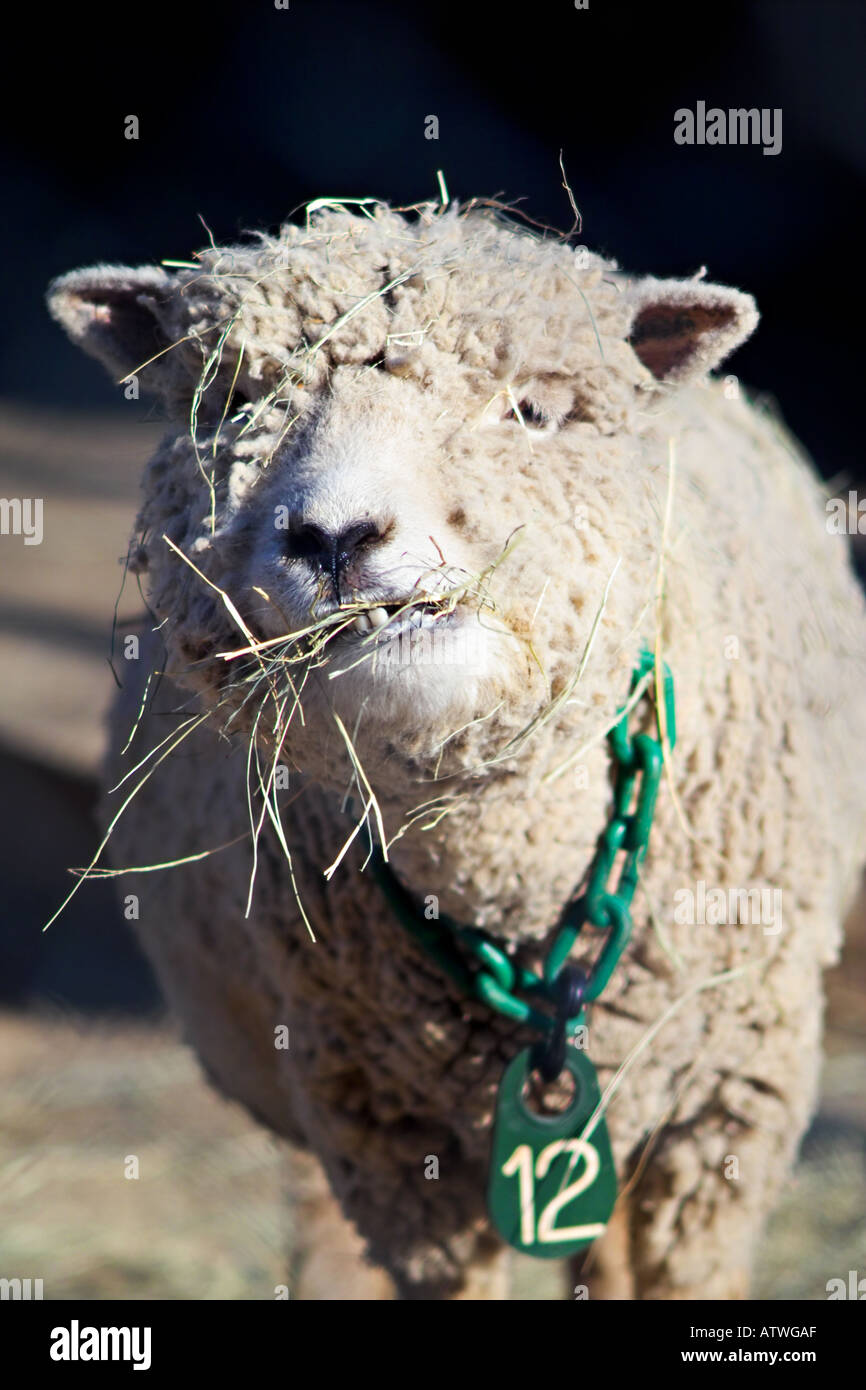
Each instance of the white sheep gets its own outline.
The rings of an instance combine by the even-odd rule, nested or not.
[[[139,783],[108,842],[117,867],[175,866],[125,879],[140,898],[140,937],[211,1079],[321,1164],[347,1225],[310,1165],[302,1297],[385,1296],[385,1269],[402,1297],[504,1297],[508,1254],[484,1206],[495,1098],[505,1067],[535,1034],[468,995],[404,929],[367,861],[382,848],[421,919],[476,927],[536,969],[611,817],[613,767],[608,733],[645,648],[675,677],[677,722],[634,905],[634,934],[601,999],[587,1010],[587,1050],[604,1088],[625,1063],[605,1102],[621,1193],[609,1230],[591,1252],[592,1293],[615,1298],[745,1297],[753,1250],[810,1115],[819,1071],[823,969],[834,961],[866,845],[866,793],[855,752],[866,740],[866,607],[810,466],[776,420],[707,374],[754,329],[758,316],[749,296],[704,281],[635,280],[561,237],[532,235],[478,201],[402,214],[370,201],[356,212],[325,202],[275,237],[202,252],[188,269],[94,267],[53,283],[49,307],[78,345],[163,398],[168,433],[148,467],[131,556],[153,608],[140,663],[115,704],[109,774],[108,820]],[[756,921],[718,904],[762,902],[774,905]],[[648,693],[630,717],[652,731]],[[592,954],[580,936],[573,960]]]

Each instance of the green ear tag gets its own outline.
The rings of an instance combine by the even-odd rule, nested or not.
[[[532,1112],[523,1098],[530,1071],[530,1050],[521,1051],[506,1070],[499,1089],[493,1137],[488,1202],[491,1223],[506,1242],[524,1254],[543,1258],[565,1258],[583,1249],[603,1233],[617,1197],[617,1183],[610,1142],[604,1117],[599,1118],[588,1135],[582,1134],[601,1097],[593,1063],[582,1051],[567,1046],[565,1065],[574,1080],[575,1092],[568,1110],[549,1117]]]

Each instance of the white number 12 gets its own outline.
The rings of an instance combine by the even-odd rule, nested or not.
[[[595,1239],[605,1231],[605,1223],[592,1223],[581,1226],[556,1228],[554,1222],[561,1209],[591,1186],[598,1174],[600,1163],[598,1152],[590,1142],[579,1139],[559,1140],[549,1144],[538,1154],[533,1168],[533,1151],[527,1143],[518,1145],[500,1170],[507,1178],[518,1174],[521,1221],[521,1243],[529,1247],[533,1244]],[[568,1184],[548,1202],[542,1210],[536,1227],[535,1204],[535,1179],[544,1179],[554,1159],[564,1151],[573,1154],[571,1169],[583,1156],[586,1168],[580,1178]]]

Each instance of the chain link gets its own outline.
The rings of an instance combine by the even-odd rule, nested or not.
[[[631,905],[647,849],[663,765],[662,732],[672,750],[676,741],[674,683],[669,667],[662,665],[664,724],[656,707],[657,739],[641,732],[632,737],[628,733],[629,703],[619,709],[620,717],[607,737],[617,767],[613,815],[599,838],[584,896],[567,907],[545,963],[543,977],[516,965],[484,931],[461,925],[445,917],[432,922],[419,917],[416,906],[379,855],[371,862],[383,892],[402,924],[460,987],[498,1012],[549,1037],[556,1031],[573,1034],[582,1021],[584,1004],[596,1000],[607,985],[629,939],[632,927]],[[587,926],[606,938],[577,992],[580,1002],[578,1012],[568,1017],[538,1009],[537,1005],[554,1006],[562,996],[560,976],[582,929]],[[632,675],[630,699],[642,682],[645,687],[639,700],[650,697],[656,657],[645,649]],[[610,886],[617,859],[624,852],[624,858],[615,890]],[[476,972],[469,969],[457,943],[480,965]]]

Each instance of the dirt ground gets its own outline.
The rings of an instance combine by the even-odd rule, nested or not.
[[[114,687],[108,661],[110,628],[140,469],[159,429],[141,413],[136,417],[48,417],[0,406],[0,495],[44,498],[45,534],[42,546],[25,547],[20,537],[0,537],[0,783],[4,825],[0,852],[0,1277],[43,1278],[46,1299],[270,1299],[286,1275],[292,1244],[292,1157],[234,1105],[220,1099],[203,1082],[194,1059],[162,1016],[151,976],[114,905],[110,885],[96,883],[79,896],[71,913],[44,937],[39,930],[68,884],[67,868],[82,862],[94,840],[93,805],[103,709]],[[844,963],[831,973],[828,1039],[820,1109],[761,1250],[753,1293],[760,1299],[823,1299],[828,1279],[866,1268],[866,902],[853,918]],[[515,1258],[515,1298],[543,1299],[560,1296],[556,1266]],[[120,603],[120,625],[140,607],[132,591]]]

